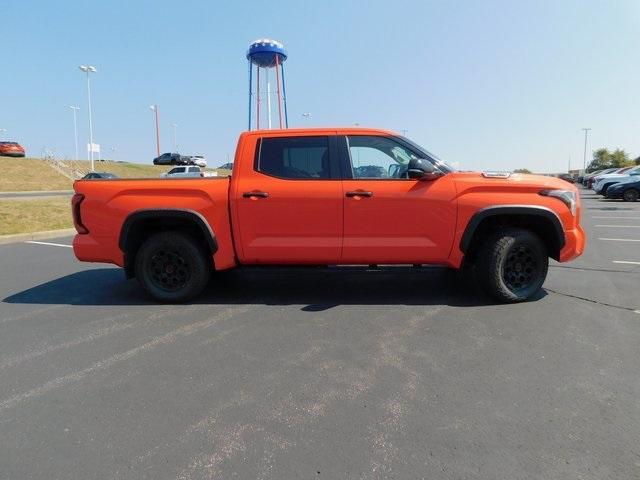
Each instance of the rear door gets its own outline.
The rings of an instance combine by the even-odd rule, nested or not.
[[[407,178],[407,168],[410,158],[420,158],[426,156],[401,140],[385,136],[367,135],[339,136],[340,153],[345,172],[343,184],[344,206],[344,237],[341,263],[353,264],[390,263],[414,264],[427,263],[441,263],[448,257],[454,236],[456,217],[455,186],[447,174],[433,181],[424,181]]]
[[[341,181],[338,171],[336,135],[318,133],[295,136],[290,134],[286,136],[265,135],[261,138],[247,137],[242,155],[240,167],[231,197],[238,252],[242,263],[255,264],[333,264],[339,261],[342,238],[343,207]]]

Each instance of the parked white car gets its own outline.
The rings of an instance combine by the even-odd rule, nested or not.
[[[183,178],[204,177],[204,173],[202,172],[199,166],[187,165],[172,168],[169,172],[162,173],[160,177],[167,178]]]
[[[606,195],[606,189],[610,186],[630,178],[640,178],[640,165],[632,168],[623,169],[614,173],[607,174],[597,177],[593,185],[593,189],[596,193]]]

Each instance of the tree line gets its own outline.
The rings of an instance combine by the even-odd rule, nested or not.
[[[610,168],[621,168],[636,165],[640,165],[640,157],[635,159],[631,159],[626,151],[622,149],[617,149],[612,152],[605,148],[601,148],[593,152],[593,158],[587,168],[588,172]]]
[[[610,151],[606,148],[601,148],[593,152],[593,158],[587,167],[587,172],[591,172],[611,168],[619,168],[640,165],[640,157],[633,159],[631,159],[628,153],[622,149],[617,149],[613,151]],[[519,168],[512,171],[515,173],[524,173],[529,174],[533,172],[525,168]]]

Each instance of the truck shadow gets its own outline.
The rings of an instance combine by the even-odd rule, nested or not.
[[[322,311],[341,305],[429,305],[474,306],[493,305],[497,303],[479,290],[472,279],[459,280],[448,270],[440,268],[395,268],[353,271],[341,268],[272,268],[239,270],[216,274],[203,294],[189,304],[221,304],[302,305],[301,310],[310,312]],[[122,270],[117,268],[95,268],[74,273],[33,287],[5,298],[3,302],[17,304],[53,304],[101,306],[152,305],[156,303],[147,297],[135,280],[125,280]],[[533,300],[543,298],[547,292],[541,291]]]

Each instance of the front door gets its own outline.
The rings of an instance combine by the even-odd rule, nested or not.
[[[423,181],[407,178],[407,167],[410,159],[424,156],[404,143],[390,137],[369,135],[340,136],[339,146],[346,177],[343,183],[344,207],[344,236],[341,264],[405,264],[442,263],[449,255],[454,235],[456,218],[455,189],[447,175],[433,181]]]
[[[237,214],[234,232],[241,262],[248,264],[335,264],[339,260],[342,240],[343,222],[342,188],[337,166],[337,141],[334,135],[314,135],[296,136],[290,134],[286,136],[265,136],[257,140],[253,149],[249,148],[243,155],[251,156],[252,162],[245,158],[232,196],[234,210]]]

